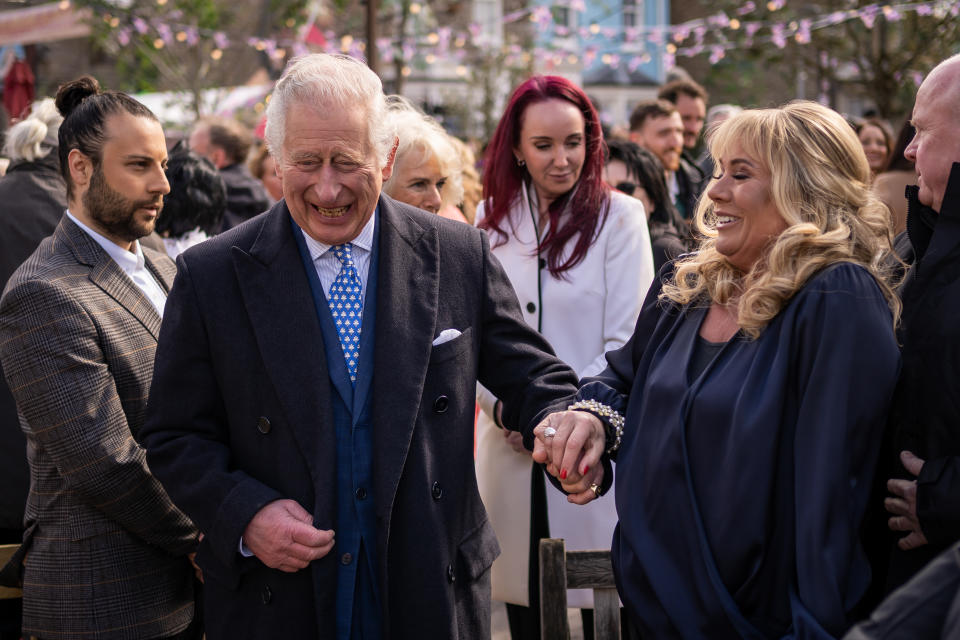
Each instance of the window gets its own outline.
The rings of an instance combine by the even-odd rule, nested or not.
[[[642,4],[642,0],[622,0],[623,20],[623,27],[635,27],[640,26],[641,22]]]
[[[561,27],[570,27],[570,10],[568,6],[556,4],[552,6],[551,11],[554,24]]]

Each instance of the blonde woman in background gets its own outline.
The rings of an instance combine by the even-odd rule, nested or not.
[[[434,119],[424,114],[403,97],[389,96],[387,118],[390,127],[398,141],[392,174],[383,184],[383,192],[394,199],[438,215],[444,207],[459,205],[463,196],[460,159],[459,154],[450,137]],[[457,219],[466,222],[462,215]]]

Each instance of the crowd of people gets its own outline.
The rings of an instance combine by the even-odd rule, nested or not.
[[[172,146],[156,116],[140,102],[85,77],[63,85],[5,133],[0,215],[0,426],[3,436],[0,541],[21,545],[0,573],[0,583],[23,589],[22,610],[3,609],[2,637],[71,640],[79,638],[491,638],[491,599],[505,603],[514,640],[540,638],[539,540],[563,537],[568,549],[611,549],[626,638],[936,638],[960,632],[960,410],[955,372],[960,340],[953,321],[960,260],[960,55],[943,61],[927,75],[898,137],[882,119],[850,118],[810,101],[757,110],[709,103],[709,94],[691,78],[674,79],[634,109],[627,128],[606,128],[584,90],[561,76],[533,76],[515,87],[482,156],[403,96],[385,96],[378,76],[352,57],[316,54],[293,61],[272,91],[261,139],[235,119],[202,118]],[[592,594],[570,593],[592,639]]]

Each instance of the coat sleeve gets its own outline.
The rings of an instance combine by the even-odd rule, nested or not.
[[[795,375],[792,385],[797,411],[793,439],[794,485],[793,490],[796,557],[796,583],[790,588],[794,638],[830,638],[842,634],[851,622],[848,617],[870,583],[870,571],[859,536],[870,493],[887,411],[901,363],[887,304],[871,276],[861,268],[843,264],[814,281],[794,304],[801,304],[793,334],[785,337]]]
[[[602,247],[594,246],[591,250],[604,250],[603,273],[604,291],[602,333],[604,348],[579,374],[581,378],[594,375],[605,369],[605,353],[620,348],[630,337],[647,292],[654,277],[652,251],[646,219],[641,203],[633,198],[611,197],[611,211],[604,224],[603,235],[606,243]]]
[[[503,424],[518,425],[523,433],[525,447],[533,449],[533,429],[548,412],[550,407],[569,399],[576,393],[577,375],[554,355],[552,348],[542,336],[524,322],[516,295],[503,268],[492,254],[486,234],[479,234],[483,265],[483,299],[480,312],[481,340],[479,351],[478,381],[503,403]]]
[[[162,481],[169,486],[177,503],[193,516],[217,558],[225,568],[239,570],[239,541],[249,521],[266,503],[286,497],[241,470],[232,468],[227,414],[211,360],[209,340],[189,267],[181,254],[178,260],[178,272],[165,308],[143,438],[150,463]]]
[[[100,328],[70,292],[56,281],[28,280],[9,289],[0,306],[0,352],[7,380],[30,437],[52,460],[67,489],[134,535],[177,556],[195,550],[197,532],[191,521],[173,503],[156,477],[148,469],[145,452],[132,435],[113,374],[101,346]]]

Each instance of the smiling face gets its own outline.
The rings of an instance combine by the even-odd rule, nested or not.
[[[530,175],[542,209],[546,208],[552,201],[569,191],[576,185],[582,170],[586,155],[585,120],[579,109],[571,103],[564,100],[552,99],[528,105],[523,114],[519,141],[514,153],[518,160],[523,160]]]
[[[286,112],[285,133],[282,151],[277,158],[286,203],[294,220],[313,239],[326,245],[337,245],[351,241],[359,234],[375,210],[383,182],[391,173],[393,156],[384,161],[378,157],[370,138],[365,109],[334,106],[320,108],[294,102]]]
[[[70,154],[71,175],[77,190],[75,199],[71,203],[71,211],[83,222],[119,246],[130,249],[134,240],[148,235],[152,232],[163,205],[163,196],[171,191],[164,172],[167,164],[166,143],[160,123],[151,119],[121,112],[106,117],[104,130],[105,136],[99,167],[75,148]]]
[[[952,165],[960,160],[960,110],[957,103],[960,98],[960,58],[952,60],[936,68],[924,81],[918,91],[912,118],[912,123],[916,129],[916,133],[903,155],[915,164],[918,180],[920,202],[939,212],[941,208]]]
[[[655,154],[660,160],[666,171],[675,171],[679,168],[684,138],[684,126],[679,112],[674,112],[666,116],[652,116],[645,119],[639,130],[631,131],[631,140]]]
[[[708,189],[707,195],[713,203],[713,212],[716,222],[717,237],[716,248],[732,265],[745,272],[749,272],[764,254],[772,241],[788,227],[787,223],[780,214],[771,197],[771,177],[767,168],[748,155],[740,145],[731,145],[718,161],[719,176]]]
[[[679,93],[677,97],[676,108],[681,117],[683,128],[683,146],[688,149],[692,149],[696,147],[700,133],[704,125],[706,114],[706,108],[704,100],[701,98]]]
[[[861,129],[858,135],[869,164],[871,172],[875,174],[883,170],[889,153],[886,139],[882,130],[877,126],[870,124],[866,124]]]
[[[430,153],[425,157],[421,154],[414,152],[398,160],[395,164],[393,177],[389,186],[388,195],[397,200],[433,213],[438,213],[442,204],[442,192],[448,178],[441,170],[439,162],[435,154]]]

